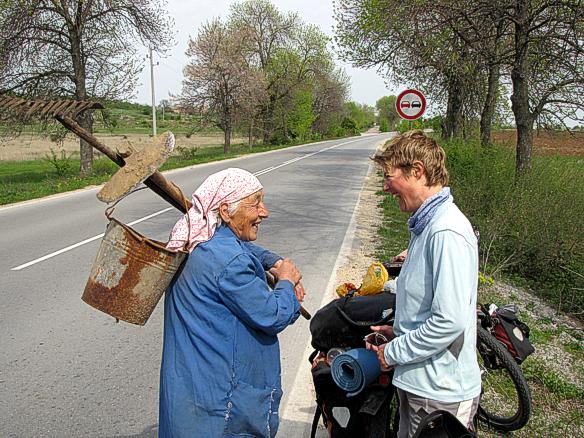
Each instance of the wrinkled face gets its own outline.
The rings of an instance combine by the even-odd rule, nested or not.
[[[252,241],[256,240],[260,222],[269,216],[269,212],[263,201],[264,194],[263,190],[261,190],[243,199],[240,203],[235,213],[229,219],[228,225],[236,235],[240,239],[244,241]]]
[[[402,169],[388,166],[384,166],[384,180],[383,189],[384,191],[392,194],[397,201],[401,211],[413,213],[418,209],[423,201],[419,199],[418,190],[420,184],[418,179],[411,175],[407,179],[405,173]]]

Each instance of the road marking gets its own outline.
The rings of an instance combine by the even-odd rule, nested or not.
[[[10,269],[13,271],[19,271],[26,268],[54,257],[94,241],[103,237],[104,233],[100,234],[79,242],[56,251],[36,259]],[[301,160],[338,147],[361,140],[362,138],[349,141],[328,147],[312,153],[301,156],[283,163],[277,166],[272,166],[254,173],[255,176],[260,176],[268,173]],[[168,207],[132,222],[127,225],[131,226],[134,225],[174,209],[174,207]]]
[[[104,232],[100,234],[92,237],[64,248],[31,261],[10,269],[16,271],[21,270],[28,267],[61,254],[96,240],[104,236]],[[168,211],[173,209],[173,207],[169,207],[162,210],[156,212],[144,217],[129,223],[128,225],[131,226],[139,223],[164,213]]]
[[[316,406],[314,401],[316,398],[310,365],[303,360],[297,371],[285,405],[281,410],[281,428],[278,432],[284,436],[292,436],[300,438],[308,438],[310,434],[310,428]],[[333,299],[337,272],[349,257],[355,236],[356,220],[362,199],[364,180],[347,229],[322,298],[319,309]],[[314,349],[309,340],[301,357],[307,359]],[[372,163],[365,174],[369,176],[372,172]]]

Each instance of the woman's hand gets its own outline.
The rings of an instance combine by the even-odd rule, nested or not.
[[[401,262],[405,261],[408,252],[406,248],[404,251],[397,255],[392,258],[392,262]]]
[[[384,350],[387,344],[383,344],[379,346],[376,346],[371,344],[367,344],[367,348],[370,349],[376,353],[378,361],[379,361],[380,367],[382,371],[387,371],[391,370],[392,367],[388,365],[386,361],[385,360],[384,354]]]
[[[304,301],[305,291],[304,287],[300,281],[295,285],[294,290],[295,294],[299,302],[301,303]]]
[[[297,268],[294,264],[289,258],[285,258],[275,263],[269,271],[275,276],[278,281],[287,280],[291,282],[295,286],[301,281],[302,276]]]
[[[395,338],[394,329],[393,331],[393,326],[385,325],[381,326],[370,326],[370,327],[373,332],[377,332],[382,334],[390,341]]]

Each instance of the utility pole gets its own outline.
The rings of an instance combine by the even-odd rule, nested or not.
[[[156,117],[156,105],[155,100],[154,77],[154,72],[153,51],[151,47],[149,49],[150,66],[151,78],[151,86],[152,108],[152,118],[153,136],[157,136]]]

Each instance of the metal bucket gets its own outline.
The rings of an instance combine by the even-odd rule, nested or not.
[[[126,225],[108,216],[110,220],[103,238],[82,297],[83,301],[95,308],[116,318],[133,324],[144,325],[152,313],[158,302],[166,290],[189,252],[181,250],[177,251],[166,249],[163,243],[148,239]]]

